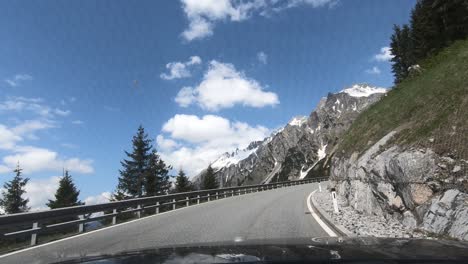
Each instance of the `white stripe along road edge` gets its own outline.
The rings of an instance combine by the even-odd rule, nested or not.
[[[330,237],[337,237],[337,235],[321,218],[316,214],[311,205],[311,199],[312,195],[318,190],[313,190],[315,191],[311,192],[307,198],[307,206],[312,216],[316,221],[322,228]]]

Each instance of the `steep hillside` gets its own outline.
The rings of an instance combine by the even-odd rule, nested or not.
[[[399,219],[408,226],[423,229],[429,232],[467,240],[468,236],[468,66],[468,41],[459,41],[437,55],[424,61],[420,66],[420,70],[413,70],[411,76],[388,92],[384,98],[370,107],[359,116],[344,135],[333,152],[331,175],[340,194],[358,211],[381,214]]]
[[[273,181],[280,181],[302,179],[306,177],[321,176],[324,170],[328,170],[329,167],[325,165],[329,159],[327,155],[336,144],[338,139],[362,111],[377,101],[385,94],[386,90],[382,88],[373,87],[366,85],[355,85],[338,93],[331,93],[325,98],[321,99],[316,109],[307,117],[295,117],[287,125],[264,140],[259,142],[252,142],[245,150],[236,150],[231,153],[226,153],[211,164],[215,170],[215,174],[221,186],[233,186],[249,184],[267,183]],[[195,183],[202,177],[203,173],[195,178]]]

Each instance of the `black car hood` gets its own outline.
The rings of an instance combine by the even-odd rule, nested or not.
[[[443,262],[452,263],[468,263],[468,243],[448,240],[406,239],[374,238],[329,238],[323,238],[268,240],[256,240],[237,242],[213,243],[182,245],[160,248],[152,248],[135,251],[123,252],[118,254],[89,257],[71,260],[62,263],[186,263],[259,263],[270,263],[275,262],[279,263],[314,262],[387,263],[401,262],[410,263],[439,263]]]

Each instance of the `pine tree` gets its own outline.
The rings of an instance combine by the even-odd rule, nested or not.
[[[118,189],[132,197],[141,197],[143,194],[145,178],[148,169],[148,165],[150,158],[150,151],[152,147],[151,142],[143,127],[140,124],[137,134],[133,138],[132,142],[133,148],[131,153],[125,151],[125,153],[129,159],[124,159],[121,163],[123,168],[119,171],[120,173]]]
[[[164,161],[160,157],[155,149],[153,149],[149,157],[149,161],[148,168],[145,179],[145,192],[146,196],[151,196],[158,195],[167,194],[172,184],[171,184],[170,180],[169,171],[172,169],[171,166],[166,165]]]
[[[464,0],[432,0],[432,8],[435,15],[440,24],[438,28],[440,33],[443,37],[442,38],[442,44],[446,46],[450,45],[453,41],[466,38],[468,35],[468,1]]]
[[[213,168],[212,168],[210,164],[207,169],[203,178],[202,185],[202,189],[215,189],[219,187],[218,183],[215,176]]]
[[[110,200],[111,202],[115,201],[119,201],[124,200],[130,198],[125,192],[118,188],[111,194]]]
[[[192,184],[189,179],[186,175],[184,171],[181,168],[176,178],[175,187],[174,193],[175,192],[177,193],[182,192],[186,192],[193,191],[193,187]]]
[[[418,61],[425,58],[429,54],[433,52],[441,47],[443,41],[441,36],[439,36],[440,32],[440,28],[438,24],[441,21],[437,21],[437,17],[436,17],[432,7],[434,0],[421,0],[416,3],[414,8],[411,13],[411,18],[410,22],[411,28],[411,38],[414,46],[414,50],[413,52],[416,59]]]
[[[29,178],[22,178],[21,173],[22,175],[22,170],[18,164],[16,169],[14,171],[16,174],[14,178],[10,181],[5,183],[3,187],[5,189],[2,193],[2,197],[0,200],[0,206],[2,206],[5,212],[8,214],[20,213],[29,211],[30,208],[27,205],[30,199],[25,199],[21,196],[26,193],[25,186],[29,180]]]
[[[392,53],[395,56],[390,60],[393,62],[392,66],[392,70],[394,74],[395,78],[395,84],[399,83],[408,76],[408,68],[416,63],[415,62],[413,51],[413,43],[411,37],[411,31],[409,26],[405,25],[402,27],[394,25],[394,32],[391,37],[391,41],[390,45]]]
[[[59,182],[59,186],[55,194],[55,200],[50,200],[46,205],[51,209],[74,206],[79,205],[85,204],[78,199],[80,192],[76,187],[73,182],[72,178],[69,174],[68,170],[65,170],[64,175]]]

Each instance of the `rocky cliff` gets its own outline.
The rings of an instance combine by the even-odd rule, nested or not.
[[[381,100],[362,113],[343,136],[335,149],[331,164],[331,178],[339,194],[357,211],[368,214],[375,214],[400,220],[406,226],[438,236],[468,240],[468,65],[468,41],[456,44],[423,64],[421,73],[406,80],[393,89]]]

